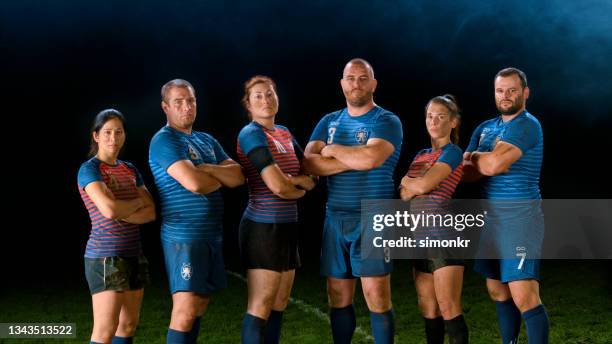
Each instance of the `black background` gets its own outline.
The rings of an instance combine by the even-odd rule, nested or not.
[[[404,146],[396,175],[403,174],[416,151],[429,145],[422,108],[431,97],[445,93],[455,94],[464,113],[460,144],[464,149],[472,131],[481,121],[495,116],[492,78],[499,69],[513,65],[527,72],[531,93],[527,109],[543,123],[545,151],[541,183],[543,198],[611,198],[608,181],[612,98],[612,4],[607,1],[419,1],[300,2],[247,1],[229,2],[188,1],[56,2],[23,1],[1,4],[0,23],[3,112],[4,186],[2,250],[9,273],[30,284],[44,276],[49,280],[73,280],[83,284],[82,257],[89,230],[89,218],[77,191],[76,177],[79,166],[87,157],[90,124],[98,111],[111,107],[121,110],[127,118],[127,142],[122,158],[134,163],[143,174],[149,189],[156,193],[147,161],[149,140],[165,122],[158,95],[161,85],[172,78],[184,78],[195,84],[198,100],[198,117],[194,128],[212,133],[234,159],[237,133],[248,121],[240,105],[243,82],[254,74],[270,75],[277,82],[281,108],[276,122],[288,126],[303,146],[317,122],[326,113],[345,106],[339,83],[343,66],[352,57],[362,57],[372,62],[379,84],[374,100],[380,105],[398,114],[404,125]],[[303,257],[316,266],[326,189],[320,186],[301,202]],[[246,187],[226,192],[226,253],[230,267],[236,262],[236,226],[246,203]],[[144,249],[154,267],[161,267],[158,223],[143,226]],[[476,196],[473,188],[461,185],[457,197]],[[23,270],[32,266],[41,271],[34,277]]]

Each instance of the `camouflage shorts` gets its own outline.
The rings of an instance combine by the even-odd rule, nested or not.
[[[123,291],[140,289],[149,283],[148,261],[144,255],[132,257],[118,257],[118,256],[98,258],[85,258],[85,273],[89,288],[92,295],[99,292],[108,290],[117,291]]]

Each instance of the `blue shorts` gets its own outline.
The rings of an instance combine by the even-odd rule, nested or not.
[[[206,295],[227,287],[226,275],[223,257],[223,245],[222,241],[201,241],[183,242],[162,240],[162,246],[164,254],[166,269],[169,281],[170,290],[172,294],[177,292],[188,291]]]
[[[525,259],[521,261],[520,257],[516,259],[476,259],[474,266],[474,270],[488,278],[498,280],[504,283],[521,280],[525,280],[534,279],[539,281],[540,277],[540,259]]]
[[[389,274],[393,268],[391,259],[377,258],[369,258],[361,256],[361,226],[360,217],[349,217],[333,216],[326,214],[323,233],[321,255],[320,273],[324,276],[345,279],[359,277],[379,276]]]

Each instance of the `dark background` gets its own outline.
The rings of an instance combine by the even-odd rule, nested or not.
[[[606,161],[609,154],[612,123],[612,4],[608,1],[421,1],[293,2],[273,1],[186,1],[59,2],[22,1],[1,4],[0,25],[3,111],[4,185],[2,252],[5,266],[18,284],[58,281],[84,284],[82,257],[89,230],[89,218],[77,191],[76,176],[80,164],[87,159],[91,122],[98,111],[112,106],[127,115],[127,143],[122,157],[139,167],[151,192],[156,193],[147,160],[149,140],[165,122],[158,93],[162,84],[175,77],[187,79],[196,87],[199,114],[194,128],[212,133],[234,159],[237,133],[248,121],[240,105],[243,82],[254,74],[266,74],[277,80],[280,105],[277,123],[288,126],[303,146],[317,122],[326,113],[345,106],[339,83],[343,66],[352,57],[362,57],[372,62],[379,84],[375,97],[376,103],[398,114],[404,125],[404,144],[397,175],[403,174],[416,151],[429,145],[422,108],[431,97],[445,93],[455,94],[464,113],[460,144],[464,149],[472,131],[481,121],[495,116],[492,78],[499,69],[513,65],[526,72],[531,90],[527,109],[541,121],[546,141],[541,183],[543,198],[611,198]],[[303,255],[308,264],[317,265],[326,188],[321,186],[301,201]],[[237,268],[236,227],[246,202],[246,187],[226,192],[226,253],[229,267]],[[158,277],[162,273],[158,223],[143,226],[144,249]],[[476,196],[473,189],[462,184],[457,197]]]

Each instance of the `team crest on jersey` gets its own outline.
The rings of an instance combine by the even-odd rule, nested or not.
[[[201,158],[198,152],[190,145],[188,145],[188,149],[189,155],[191,160],[197,160],[201,159]]]
[[[366,128],[359,128],[355,133],[355,137],[356,141],[360,144],[364,144],[367,142],[369,135],[369,134]]]
[[[183,263],[181,269],[181,275],[184,280],[189,280],[192,276],[192,268],[190,263]]]
[[[272,139],[275,145],[278,152],[281,153],[287,153],[287,151],[283,145],[277,140],[273,138],[274,139]]]

